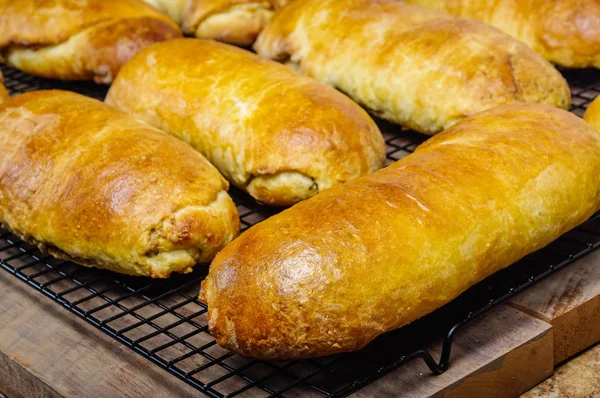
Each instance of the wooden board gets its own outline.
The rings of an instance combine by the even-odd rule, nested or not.
[[[551,324],[554,329],[554,363],[557,364],[576,354],[600,341],[600,249],[533,286],[510,300],[509,304],[516,308]]]
[[[145,359],[71,314],[41,294],[33,290],[4,271],[0,271],[0,391],[10,397],[50,397],[71,396],[94,397],[175,397],[199,395],[197,391],[155,366]]]
[[[569,398],[592,397],[600,397],[600,345],[597,345],[570,361],[559,367],[555,372],[553,376],[531,390],[524,394],[521,398],[550,398],[554,397]]]
[[[453,350],[450,370],[442,376],[434,377],[420,360],[414,361],[359,392],[359,396],[396,396],[401,393],[410,396],[515,396],[534,386],[552,373],[555,358],[568,356],[597,339],[598,286],[600,265],[600,252],[566,268],[556,275],[531,288],[508,305],[500,306],[473,322],[458,333]],[[55,397],[76,395],[89,397],[106,396],[199,396],[198,392],[97,330],[5,272],[0,271],[0,390],[10,398],[22,396]],[[439,354],[440,346],[429,347]]]
[[[457,333],[451,357],[451,366],[447,372],[439,376],[433,376],[421,360],[415,360],[404,366],[398,371],[387,375],[378,382],[359,391],[357,397],[394,397],[400,395],[414,397],[514,397],[526,391],[551,375],[553,371],[553,351],[551,326],[545,322],[505,305],[501,305],[476,320]],[[428,348],[439,355],[441,344],[438,343]]]

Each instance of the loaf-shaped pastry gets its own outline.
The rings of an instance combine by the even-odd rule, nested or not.
[[[600,1],[596,0],[404,0],[408,3],[452,14],[461,17],[476,19],[496,27],[522,41],[549,60],[559,65],[572,68],[600,67]]]
[[[221,346],[250,357],[277,359],[312,357],[359,349],[384,332],[403,326],[437,309],[479,281],[549,243],[586,220],[600,208],[600,134],[576,116],[558,108],[537,104],[513,104],[498,107],[468,118],[423,144],[411,155],[373,174],[331,189],[264,221],[249,229],[217,255],[202,288],[202,299],[207,301],[210,332]]]
[[[93,99],[65,91],[38,91],[11,98],[0,107],[0,221],[25,240],[35,244],[44,252],[82,264],[128,274],[163,278],[174,272],[190,272],[196,262],[207,262],[239,232],[239,219],[235,205],[227,193],[228,184],[208,161],[186,144],[124,113]]]
[[[187,142],[207,157],[229,181],[248,192],[258,201],[271,205],[286,206],[308,198],[334,185],[371,173],[385,164],[385,143],[376,125],[364,110],[348,98],[335,90],[272,61],[263,59],[247,51],[217,42],[195,39],[179,39],[155,45],[141,52],[123,67],[107,95],[106,102],[131,114]]]
[[[197,38],[210,39],[243,46],[251,45],[259,34],[269,21],[276,9],[284,5],[289,0],[144,0],[148,3],[165,12],[182,27],[186,34],[196,36]]]
[[[153,43],[181,36],[179,28],[169,17],[139,0],[0,0],[0,46],[3,61],[14,67],[38,76],[69,80],[94,80],[99,83],[110,83],[118,71],[121,65],[139,50]]]
[[[303,72],[344,92],[378,116],[426,134],[435,134],[465,117],[498,105],[521,102],[544,103],[568,109],[570,101],[569,87],[558,71],[547,61],[523,44],[503,33],[480,22],[466,20],[408,5],[398,0],[304,0],[292,2],[277,13],[259,37],[254,47],[259,54],[267,58],[288,62],[299,67]]]

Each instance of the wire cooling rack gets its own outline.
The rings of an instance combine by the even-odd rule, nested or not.
[[[228,352],[217,345],[207,330],[206,306],[197,300],[200,281],[206,276],[207,265],[198,265],[192,274],[175,276],[167,280],[155,280],[131,277],[84,267],[43,255],[38,249],[20,240],[8,231],[0,229],[0,267],[7,271],[163,369],[212,397],[234,396],[246,393],[259,396],[346,396],[415,358],[423,359],[434,374],[443,373],[449,366],[452,341],[456,332],[471,320],[544,277],[569,264],[600,246],[600,213],[585,224],[568,233],[544,249],[481,282],[441,309],[403,328],[383,335],[361,351],[309,360],[285,362],[269,362],[253,360]],[[100,99],[106,95],[106,88],[92,83],[69,83],[39,79],[2,66],[7,88],[12,94],[40,89],[58,88],[71,90]],[[600,93],[600,71],[563,71],[571,85],[573,97],[573,112],[581,116],[590,101]],[[386,139],[388,159],[392,162],[410,154],[426,137],[381,122],[381,128]],[[278,211],[259,205],[243,192],[232,187],[230,194],[236,201],[244,230]],[[435,341],[443,341],[441,357],[436,361],[425,348]]]

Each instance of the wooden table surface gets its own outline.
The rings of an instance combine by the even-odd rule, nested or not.
[[[0,270],[0,390],[9,397],[53,397],[70,396],[93,397],[180,397],[197,395],[196,390],[156,366],[95,328],[70,313],[60,306],[6,272]]]
[[[362,397],[373,396],[457,397],[474,396],[502,397],[515,396],[525,392],[552,375],[556,364],[600,341],[600,250],[530,288],[506,304],[498,306],[459,331],[456,337],[450,370],[440,376],[432,376],[421,361],[413,361],[355,394]],[[198,392],[77,317],[4,271],[0,271],[0,391],[9,397],[50,397],[73,396],[98,397],[173,397],[202,396]],[[439,352],[440,345],[438,341],[428,348],[434,352]]]
[[[526,393],[521,396],[521,398],[552,398],[556,397],[565,398],[583,398],[581,397],[595,398],[600,397],[600,345],[597,345],[574,358],[557,368],[553,375],[549,378]]]

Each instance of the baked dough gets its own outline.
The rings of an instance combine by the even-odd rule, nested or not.
[[[94,80],[99,83],[110,83],[122,64],[139,50],[153,43],[182,36],[176,24],[165,15],[139,0],[0,0],[0,46],[3,60],[11,66],[38,76],[68,80]]]
[[[521,102],[543,103],[568,108],[570,103],[569,87],[561,75],[552,65],[522,43],[495,29],[479,22],[466,20],[408,5],[396,0],[304,0],[292,2],[279,11],[259,37],[254,47],[259,54],[267,58],[298,64],[303,72],[344,92],[377,115],[423,133],[434,134],[450,126],[465,117],[498,105]]]
[[[409,3],[453,14],[460,17],[476,19],[494,26],[522,41],[549,60],[559,65],[571,68],[600,67],[600,0],[405,0]]]
[[[587,122],[598,131],[600,132],[600,96],[595,98],[595,99],[588,107],[584,115],[584,120]]]
[[[277,359],[312,357],[360,349],[380,334],[407,324],[442,306],[479,281],[549,243],[586,220],[600,208],[600,135],[575,115],[551,106],[536,104],[515,104],[498,107],[468,118],[423,144],[411,155],[373,174],[331,189],[253,226],[218,254],[202,287],[203,299],[207,302],[210,332],[221,346],[250,357]]]
[[[271,61],[265,60],[247,51],[217,42],[195,39],[177,39],[150,47],[139,54],[123,67],[107,95],[106,102],[131,114],[187,142],[207,157],[227,179],[263,203],[282,206],[294,204],[334,185],[357,178],[383,167],[385,160],[385,143],[376,125],[364,110],[344,95],[318,82]]]
[[[128,115],[91,98],[64,91],[38,91],[11,98],[0,107],[0,221],[25,240],[36,244],[43,251],[63,259],[127,274],[164,278],[175,272],[190,272],[196,262],[207,262],[239,232],[239,219],[236,208],[226,191],[228,184],[204,157],[182,142]]]
[[[196,36],[197,38],[210,39],[243,46],[249,46],[254,42],[257,36],[268,23],[276,9],[284,5],[289,0],[144,0],[148,3],[165,12],[181,26],[186,34]]]

